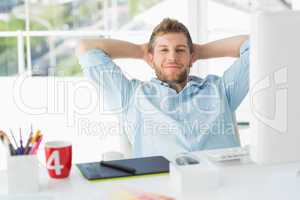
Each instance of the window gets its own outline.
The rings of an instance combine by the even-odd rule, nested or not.
[[[240,10],[234,9],[236,8],[231,8],[222,4],[211,1],[208,1],[208,14],[207,18],[208,22],[207,21],[208,29],[208,41],[212,41],[232,36],[243,34],[249,34],[250,30],[250,14]],[[218,58],[216,59],[211,59],[208,63],[208,67],[207,72],[211,74],[211,73],[219,75],[222,75],[225,69],[227,69],[236,58]]]
[[[17,73],[18,71],[18,64],[17,45],[17,41],[16,37],[0,37],[0,76],[7,75],[12,75]]]
[[[145,32],[153,28],[152,24],[147,23],[142,16],[159,5],[165,1],[161,0],[150,0],[146,1],[132,0],[28,0],[1,0],[0,5],[0,76],[7,76],[16,75],[27,71],[34,76],[45,76],[49,75],[60,76],[83,76],[74,53],[77,42],[81,37],[99,36],[110,37],[117,34],[120,38],[135,39],[136,33],[142,34],[141,40],[145,41]],[[161,11],[160,13],[168,14]]]

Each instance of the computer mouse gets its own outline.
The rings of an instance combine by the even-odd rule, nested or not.
[[[188,155],[184,155],[177,157],[175,160],[177,165],[189,165],[198,164],[200,163],[197,159],[192,157]]]

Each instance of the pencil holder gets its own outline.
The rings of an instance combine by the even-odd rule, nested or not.
[[[7,160],[8,182],[8,193],[11,194],[29,193],[33,193],[38,192],[39,187],[38,178],[39,174],[38,167],[38,163],[37,156],[35,155],[20,155],[16,156],[8,156]]]

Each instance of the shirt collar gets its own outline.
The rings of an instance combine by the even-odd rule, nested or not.
[[[205,82],[204,79],[203,79],[199,77],[193,76],[189,76],[188,79],[187,85],[184,87],[189,87],[193,85],[195,85],[199,87]],[[151,81],[151,82],[158,83],[158,84],[163,85],[167,87],[169,87],[169,85],[167,83],[160,80],[155,77],[156,78],[152,78]]]

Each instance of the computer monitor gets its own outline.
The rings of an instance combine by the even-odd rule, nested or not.
[[[252,136],[250,144],[250,155],[255,162],[262,164],[268,164],[285,162],[300,161],[300,49],[300,11],[282,11],[278,12],[258,13],[252,16],[251,50],[250,61],[250,85],[251,119],[250,123]]]

